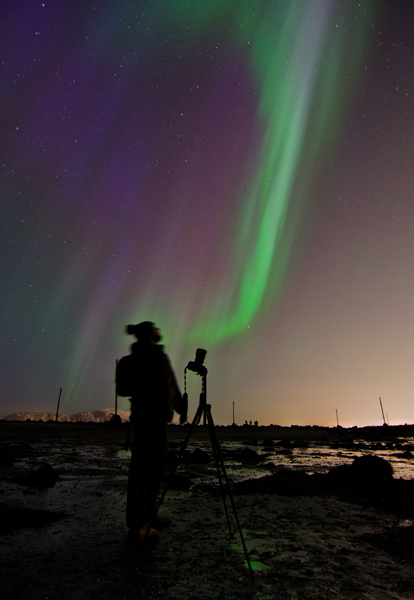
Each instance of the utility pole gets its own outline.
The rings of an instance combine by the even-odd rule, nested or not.
[[[60,402],[62,392],[62,388],[60,388],[58,399],[56,414],[55,421],[56,422],[58,421],[58,417]]]
[[[339,429],[339,422],[338,415],[338,411],[336,408],[336,414],[337,426]]]
[[[234,407],[235,403],[233,400],[233,425],[235,425],[235,409]]]
[[[383,419],[383,423],[385,426],[386,422],[384,414],[383,407],[381,399],[381,397],[379,397],[379,400],[381,408]]]

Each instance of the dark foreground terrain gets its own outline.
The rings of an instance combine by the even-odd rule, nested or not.
[[[332,469],[329,473],[312,475],[293,469],[275,469],[273,474],[232,484],[236,509],[254,573],[254,581],[250,578],[231,506],[227,501],[234,538],[230,540],[223,504],[211,464],[198,462],[190,451],[166,495],[162,511],[174,517],[171,526],[162,531],[159,543],[128,542],[124,516],[126,483],[129,456],[124,450],[126,429],[108,429],[101,425],[0,422],[0,557],[1,597],[7,599],[131,599],[200,600],[208,599],[353,600],[406,600],[414,598],[414,482],[394,479],[387,463],[375,456],[374,445],[367,447],[368,460]],[[217,428],[219,440],[239,441],[243,450],[255,441],[338,443],[335,431],[322,428]],[[353,441],[403,440],[413,436],[413,428],[366,428],[353,431]],[[249,461],[249,452],[236,451],[224,457],[233,463]],[[171,427],[171,440],[183,439],[186,429]],[[195,441],[209,438],[201,427],[192,436]],[[338,442],[350,443],[345,433]]]

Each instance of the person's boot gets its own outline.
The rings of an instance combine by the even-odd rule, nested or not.
[[[154,540],[158,539],[160,536],[159,531],[153,528],[154,527],[149,527],[150,523],[145,523],[139,530],[139,532],[141,539],[145,539]]]

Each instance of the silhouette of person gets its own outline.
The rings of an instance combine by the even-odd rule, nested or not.
[[[167,453],[167,424],[172,421],[174,410],[181,415],[181,423],[186,421],[186,410],[170,361],[159,343],[162,339],[160,331],[153,322],[147,321],[134,325],[127,325],[126,334],[135,335],[138,341],[132,344],[131,349],[134,367],[134,383],[131,401],[131,418],[133,438],[132,447],[132,456],[129,468],[127,495],[126,520],[132,536],[149,539],[159,537],[159,532],[155,527],[170,524],[171,517],[155,515],[161,478],[166,467]],[[151,521],[154,526],[147,530]]]

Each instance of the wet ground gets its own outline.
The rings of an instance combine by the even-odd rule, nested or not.
[[[413,507],[411,487],[389,492],[391,497],[408,494],[408,503],[376,505],[368,495],[359,493],[356,485],[350,502],[342,487],[320,478],[335,464],[349,464],[360,453],[385,454],[398,472],[412,478],[411,459],[392,455],[410,451],[395,445],[409,446],[412,440],[404,438],[393,441],[394,447],[377,447],[350,449],[311,444],[307,447],[264,447],[261,439],[258,443],[222,442],[222,452],[235,495],[236,510],[254,574],[252,582],[231,505],[227,502],[233,539],[229,535],[222,499],[218,493],[214,462],[193,462],[194,450],[210,451],[208,441],[191,442],[179,470],[181,474],[168,490],[161,511],[174,517],[171,526],[161,532],[160,542],[150,545],[128,541],[124,515],[129,454],[124,449],[125,436],[102,431],[89,435],[84,429],[67,437],[43,439],[26,437],[9,438],[3,442],[0,487],[0,560],[3,598],[40,599],[100,598],[104,599],[161,598],[166,600],[259,598],[292,599],[402,600],[414,598]],[[296,471],[293,480],[263,493],[238,489],[238,482],[281,471],[286,472]],[[299,472],[318,474],[305,480],[295,477]],[[382,496],[392,487],[378,487]]]

